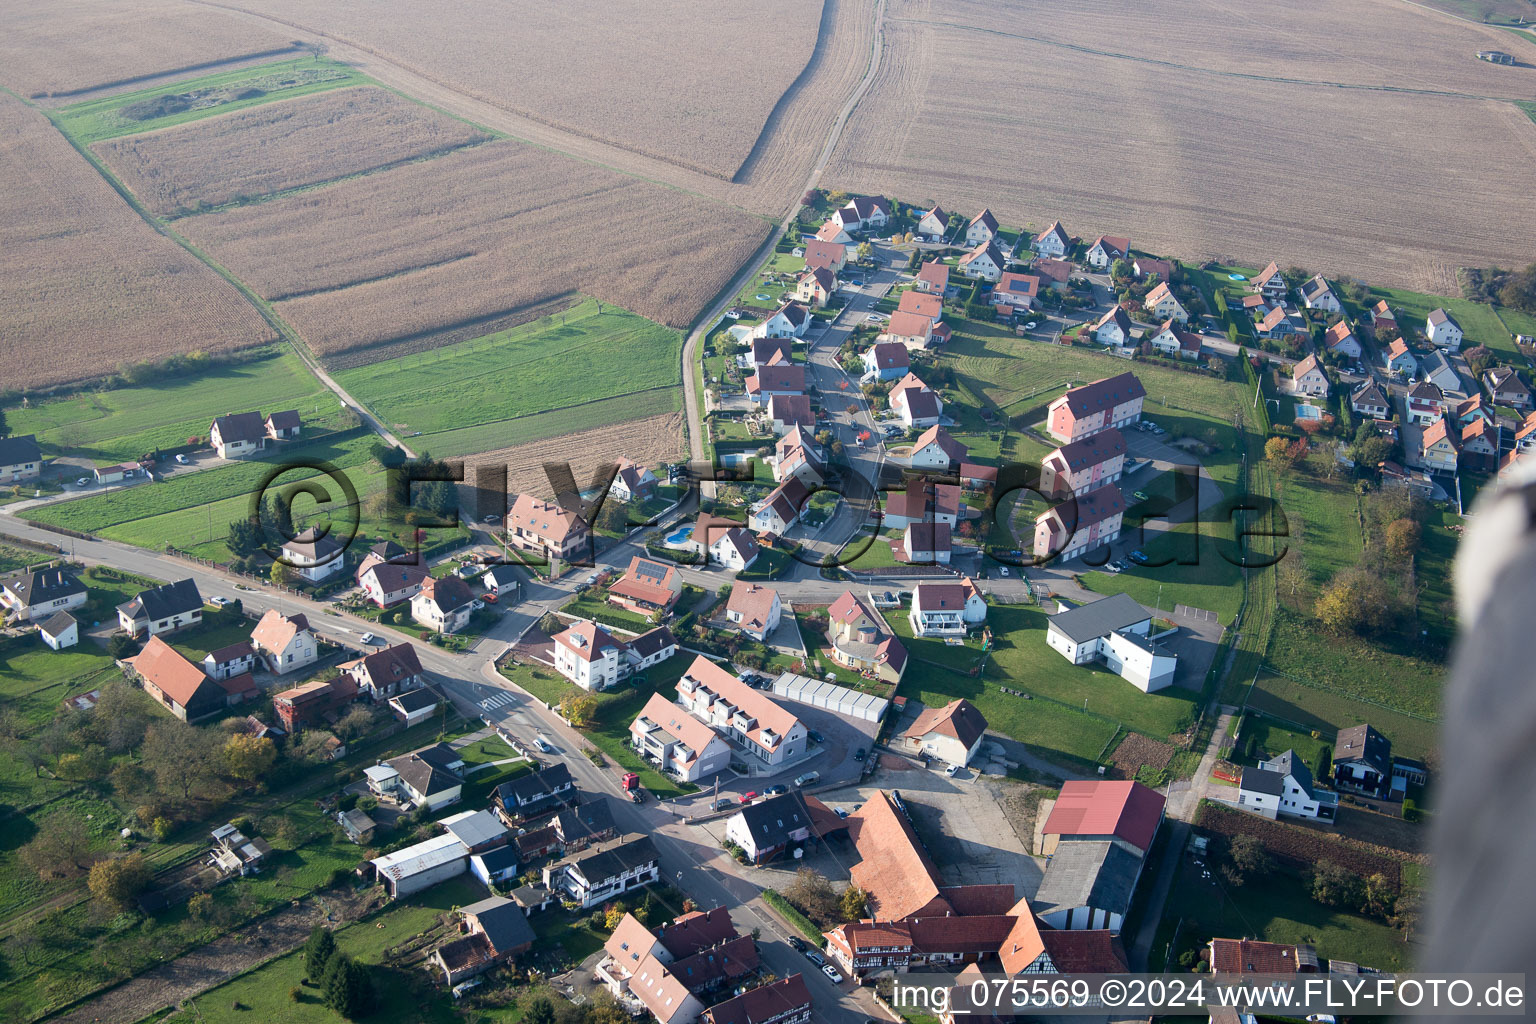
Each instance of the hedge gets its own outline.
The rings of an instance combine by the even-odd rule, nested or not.
[[[762,894],[764,901],[818,947],[824,946],[824,937],[813,922],[774,889],[765,889]]]

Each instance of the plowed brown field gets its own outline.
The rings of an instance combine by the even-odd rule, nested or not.
[[[128,5],[116,0],[49,0],[45,3],[10,3],[0,6],[0,83],[27,97],[67,94],[147,76],[292,48],[296,35],[206,7],[165,0],[148,0]]]
[[[482,465],[506,465],[509,494],[531,493],[548,499],[554,496],[543,467],[546,462],[569,462],[576,480],[584,486],[597,466],[623,455],[645,466],[676,458],[684,453],[682,413],[670,413],[606,427],[574,432],[562,436],[501,449],[464,458],[465,480],[473,481],[476,477],[474,467]]]
[[[0,254],[0,391],[44,387],[104,375],[123,363],[158,359],[192,350],[225,351],[268,342],[276,336],[259,314],[234,288],[190,254],[146,224],[42,116],[10,96],[0,97]]]
[[[731,207],[513,141],[500,141],[254,205],[186,218],[176,226],[271,301],[317,352],[327,354],[461,328],[467,322],[489,319],[566,292],[582,291],[673,326],[685,326],[723,286],[767,234],[768,223]]]
[[[774,3],[718,3],[705,0],[608,0],[597,6],[554,0],[487,0],[474,4],[432,4],[428,10],[416,0],[229,0],[228,6],[276,19],[280,24],[347,42],[463,93],[547,124],[722,178],[730,178],[747,157],[772,110],[811,58],[823,0],[778,0]]]
[[[491,138],[472,126],[380,88],[349,88],[266,105],[155,132],[127,136],[99,143],[94,148],[125,184],[156,214],[167,216],[336,179],[407,160],[440,153]]]
[[[828,171],[829,184],[965,209],[989,206],[1005,222],[1040,227],[1059,216],[1074,235],[1129,234],[1137,247],[1189,257],[1228,256],[1260,266],[1271,259],[1379,282],[1453,293],[1456,266],[1525,262],[1536,248],[1536,194],[1528,186],[1528,169],[1536,155],[1536,126],[1511,103],[1444,91],[1416,93],[1286,81],[1235,72],[1236,64],[1211,70],[1231,56],[1223,36],[1160,8],[1171,23],[1159,31],[1182,63],[1093,52],[1144,46],[1134,32],[1099,33],[1074,46],[1047,40],[1067,3],[1050,0],[1003,28],[996,4],[902,3],[887,25],[887,46],[878,80],[853,118]],[[1422,73],[1411,63],[1401,74],[1405,86],[1451,75],[1430,61]],[[937,24],[931,14],[940,10],[971,15],[977,27]],[[1373,38],[1370,75],[1379,75],[1380,54],[1406,44]],[[1309,52],[1333,52],[1351,44],[1336,37],[1317,42]],[[1480,30],[1468,26],[1460,45],[1477,46]],[[1335,73],[1370,77],[1342,60]],[[1368,10],[1375,0],[1355,0],[1356,10]],[[1425,14],[1438,31],[1443,17]],[[1074,32],[1088,31],[1073,14]]]

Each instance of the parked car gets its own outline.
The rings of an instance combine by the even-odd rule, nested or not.
[[[780,784],[767,787],[764,791],[764,796],[769,796],[780,795],[788,792],[788,787],[784,785]]]
[[[867,752],[864,748],[859,748],[853,755],[854,760],[861,762],[865,759]]]
[[[210,603],[216,606],[222,607],[230,603],[230,599],[220,596],[214,596],[209,599]]]
[[[364,632],[359,638],[360,643],[366,645],[370,645],[375,643],[377,639],[373,633],[369,632]]]
[[[727,810],[734,806],[733,802],[729,799],[725,798],[721,798],[715,802],[712,809],[715,811]]]
[[[1105,567],[1106,570],[1112,573],[1119,573],[1125,570],[1124,564],[1118,561],[1113,561],[1108,563]]]
[[[866,322],[880,324],[883,320],[883,317],[877,314],[870,314],[866,316]]]
[[[755,791],[750,791],[740,796],[740,803],[744,805],[749,804],[760,795]]]
[[[1008,566],[1000,566],[999,570],[1002,577],[1010,577],[1010,572]]]
[[[810,740],[817,743],[823,743],[825,740],[822,734],[815,730],[809,730],[807,734]]]
[[[1149,496],[1144,490],[1136,490],[1133,494],[1134,498],[1139,501],[1144,501],[1148,500]]]
[[[815,771],[811,771],[798,776],[794,781],[794,785],[798,788],[802,788],[813,784],[820,780],[819,772]]]
[[[188,464],[189,459],[183,454],[176,454],[174,458],[177,463],[182,464]]]
[[[821,971],[831,980],[835,983],[840,983],[844,980],[842,975],[838,972],[836,968],[830,964],[824,964]]]
[[[645,801],[645,791],[642,789],[636,789],[631,792],[630,796],[632,803],[639,804],[643,804]]]
[[[849,816],[849,812],[840,807],[834,808],[834,813],[841,819],[845,819]]]
[[[1144,551],[1138,549],[1131,552],[1127,557],[1132,563],[1139,565],[1147,564],[1148,557]]]
[[[949,765],[945,770],[945,774],[952,778],[956,777],[962,769],[960,765]]]
[[[495,523],[500,521],[501,517],[495,514],[489,514],[483,517],[483,522],[488,523]]]
[[[791,948],[798,952],[804,952],[807,947],[805,941],[795,936],[788,936],[787,941]]]
[[[87,486],[90,482],[90,478],[86,477],[81,477],[76,480],[76,485],[82,487]]]
[[[817,951],[808,948],[802,951],[805,957],[814,964],[821,966],[825,965],[825,960]]]

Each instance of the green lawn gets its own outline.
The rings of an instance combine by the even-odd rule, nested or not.
[[[1396,313],[1400,324],[1409,325],[1422,336],[1428,314],[1436,308],[1444,308],[1458,321],[1465,334],[1464,349],[1480,344],[1499,352],[1503,358],[1516,358],[1521,366],[1526,362],[1516,349],[1510,332],[1500,320],[1493,307],[1458,297],[1439,296],[1400,289],[1369,287],[1365,308],[1385,297]]]
[[[564,614],[591,619],[604,625],[641,633],[653,628],[647,619],[631,611],[609,603],[605,598],[606,591],[594,588],[577,595],[559,609]]]
[[[160,129],[277,100],[293,98],[350,85],[371,83],[371,79],[339,61],[304,57],[256,65],[74,104],[47,113],[63,132],[84,146],[110,138]],[[167,98],[162,116],[132,117],[124,109],[136,103],[153,103],[163,97]],[[201,94],[194,102],[176,101],[174,97],[187,97],[194,93]]]
[[[250,640],[250,635],[255,623],[249,620],[229,625],[215,625],[205,617],[204,623],[194,628],[170,634],[167,642],[194,663],[200,664],[207,653]]]
[[[78,393],[65,398],[31,402],[26,409],[15,405],[5,410],[11,432],[36,434],[44,453],[90,458],[103,465],[139,458],[158,448],[171,448],[185,444],[189,437],[206,438],[213,418],[226,413],[257,410],[267,413],[297,408],[307,428],[319,421],[334,421],[341,404],[290,349],[273,349],[259,357],[197,373],[159,375],[154,383]]]
[[[1239,739],[1239,749],[1250,749],[1248,755],[1234,758],[1239,763],[1249,765],[1278,756],[1288,749],[1294,750],[1308,767],[1315,779],[1325,777],[1321,770],[1323,752],[1327,751],[1331,757],[1335,734],[1319,731],[1319,736],[1314,740],[1310,731],[1304,732],[1290,729],[1258,715],[1251,714],[1244,718],[1243,734]]]
[[[370,967],[379,998],[375,1010],[360,1021],[399,1021],[402,1006],[412,1006],[412,1021],[449,1023],[460,1019],[442,989],[433,990],[425,973],[381,966],[387,950],[437,926],[444,913],[484,898],[486,890],[469,875],[454,878],[390,905],[371,917],[336,930],[337,948]],[[281,957],[213,989],[192,1000],[189,1008],[163,1020],[176,1022],[267,1021],[335,1023],[337,1015],[326,1007],[318,989],[304,984],[304,957],[301,949]],[[290,991],[298,986],[302,1001],[292,1001]]]
[[[96,689],[119,673],[103,649],[84,637],[78,646],[54,653],[35,634],[29,638],[0,645],[0,705],[13,720],[21,735],[31,735],[57,716],[63,699]],[[67,791],[73,784],[36,773],[17,756],[0,757],[0,805],[23,808]],[[11,848],[9,843],[0,843],[0,850]]]
[[[1439,723],[1411,717],[1331,691],[1320,689],[1262,670],[1251,691],[1247,691],[1248,679],[1237,679],[1248,694],[1247,708],[1258,710],[1309,731],[1316,729],[1322,738],[1331,743],[1338,730],[1367,722],[1392,741],[1394,750],[1408,756],[1422,758],[1433,755],[1439,748]]]
[[[338,382],[372,409],[390,427],[410,435],[420,432],[424,438],[410,442],[415,448],[446,454],[438,436],[492,424],[504,431],[507,423],[532,415],[679,385],[681,333],[614,306],[586,299],[571,308],[509,330],[449,346],[337,372]],[[627,401],[610,407],[622,419],[636,418]],[[504,441],[477,450],[487,450],[513,443]]]
[[[654,795],[663,799],[694,791],[696,787],[661,774],[635,752],[629,744],[629,727],[654,691],[674,700],[676,682],[695,658],[690,653],[682,652],[614,690],[593,694],[599,704],[592,727],[581,730],[591,743],[624,769],[640,775],[642,785]],[[503,674],[516,685],[548,704],[556,706],[567,692],[584,692],[551,670],[533,666],[508,664],[502,668]]]
[[[1460,534],[1449,527],[1463,525],[1464,521],[1450,507],[1432,508],[1422,528],[1421,545],[1416,557],[1416,581],[1421,586],[1418,598],[1418,627],[1428,633],[1423,638],[1425,642],[1448,652],[1455,635],[1456,627],[1452,567],[1458,549]]]
[[[1209,880],[1202,877],[1201,870],[1187,860],[1181,866],[1151,948],[1149,970],[1162,970],[1164,953],[1178,929],[1174,955],[1217,937],[1249,937],[1285,944],[1312,944],[1321,958],[1346,960],[1388,972],[1408,969],[1412,964],[1411,948],[1403,940],[1403,933],[1377,920],[1319,904],[1311,899],[1304,880],[1283,870],[1234,888],[1213,871]]]
[[[1316,450],[1290,472],[1279,477],[1277,499],[1285,515],[1294,544],[1316,585],[1324,584],[1337,573],[1356,564],[1363,546],[1358,501],[1347,468],[1339,467],[1332,481],[1327,479],[1325,470],[1332,457],[1329,451]]]
[[[1140,566],[1125,560],[1126,570],[1117,574],[1099,571],[1083,573],[1082,582],[1091,589],[1106,595],[1127,593],[1149,609],[1169,612],[1176,603],[1214,611],[1222,623],[1231,623],[1242,601],[1241,569],[1231,561],[1230,531],[1222,532],[1217,524],[1182,523],[1142,548],[1152,563],[1169,560],[1169,564]]]
[[[1500,320],[1512,333],[1536,337],[1536,315],[1500,306],[1495,308]],[[1532,120],[1536,122],[1536,103],[1531,103]]]
[[[761,267],[756,276],[747,283],[737,295],[736,304],[763,308],[776,309],[781,303],[781,295],[787,291],[793,291],[796,279],[805,267],[805,259],[786,253],[775,252]],[[790,275],[778,284],[766,284],[776,274]],[[748,317],[736,322],[749,324],[756,321]],[[769,299],[759,299],[757,295],[768,295]],[[807,240],[814,240],[813,236],[807,236]]]
[[[1446,670],[1443,665],[1392,650],[1387,645],[1353,637],[1339,637],[1320,628],[1315,622],[1295,612],[1284,609],[1277,614],[1268,665],[1279,672],[1323,689],[1422,717],[1439,718],[1441,695]]]

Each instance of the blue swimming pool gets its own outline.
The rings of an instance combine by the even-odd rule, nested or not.
[[[691,536],[693,530],[693,526],[684,526],[665,537],[665,542],[671,546],[680,546],[688,541]]]
[[[1238,273],[1228,273],[1228,279],[1236,282],[1240,282],[1248,280],[1246,275]]]

